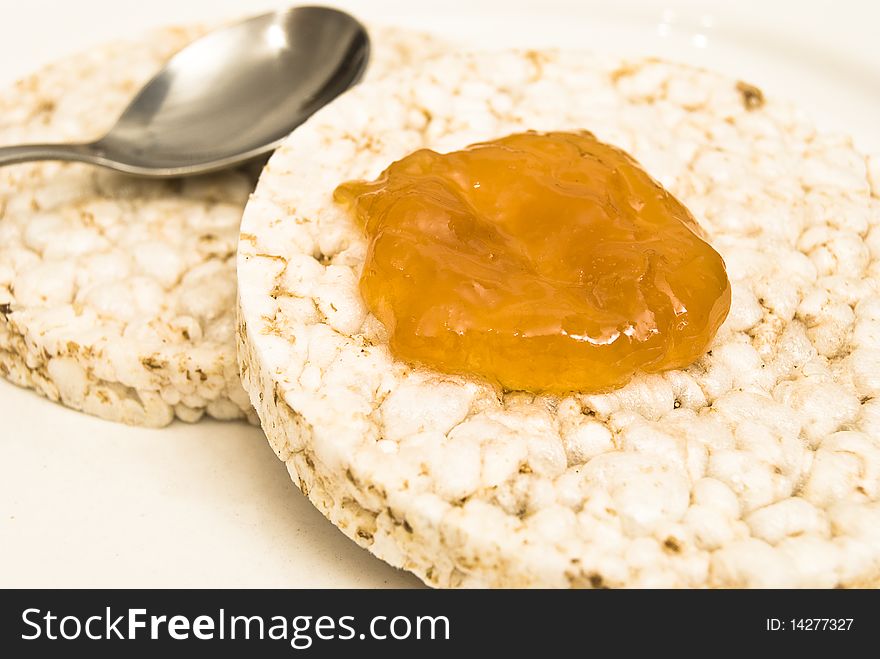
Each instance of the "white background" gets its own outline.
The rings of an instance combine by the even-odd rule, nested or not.
[[[390,568],[350,542],[321,516],[295,488],[258,430],[244,425],[207,422],[152,431],[116,425],[63,409],[0,381],[0,586],[413,586],[415,578]],[[571,46],[635,54],[649,53],[718,69],[795,100],[825,129],[849,131],[862,149],[880,153],[880,3],[846,0],[733,2],[616,0],[612,2],[549,0],[461,1],[356,0],[336,3],[368,20],[432,29],[477,45]],[[47,62],[108,39],[137,36],[143,29],[168,23],[210,21],[290,4],[271,0],[0,0],[0,84],[5,84]]]

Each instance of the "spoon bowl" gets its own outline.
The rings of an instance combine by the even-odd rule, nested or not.
[[[323,7],[300,7],[258,16],[212,32],[188,45],[169,60],[165,67],[141,89],[121,115],[114,127],[103,137],[89,144],[12,146],[0,149],[0,165],[36,160],[78,160],[137,175],[156,177],[188,176],[220,170],[254,160],[273,151],[288,134],[321,107],[356,83],[366,69],[370,46],[366,30],[356,19],[341,11]]]

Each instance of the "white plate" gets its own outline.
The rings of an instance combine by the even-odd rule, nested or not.
[[[191,426],[179,423],[160,431],[127,428],[74,413],[3,382],[0,386],[0,586],[185,586],[372,587],[417,585],[415,578],[386,566],[346,539],[298,493],[258,430],[244,425],[206,422]],[[720,70],[797,101],[824,129],[851,133],[862,150],[880,153],[880,43],[872,32],[880,22],[880,4],[854,1],[819,2],[624,1],[615,2],[446,0],[431,9],[406,0],[337,2],[366,19],[435,30],[483,46],[574,46],[636,54],[653,54]],[[171,22],[206,20],[289,4],[277,1],[215,0],[150,0],[79,0],[75,2],[0,0],[0,83],[7,83],[52,59],[113,37],[135,35],[146,27]]]

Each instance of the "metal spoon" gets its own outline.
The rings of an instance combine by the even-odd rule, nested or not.
[[[0,166],[36,160],[69,160],[86,162],[135,175],[155,177],[187,176],[223,169],[261,157],[278,147],[281,141],[310,115],[357,82],[365,70],[369,55],[369,39],[363,26],[347,13],[325,7],[301,7],[259,16],[207,34],[182,50],[139,92],[107,135],[94,142],[79,144],[37,144],[0,148]]]

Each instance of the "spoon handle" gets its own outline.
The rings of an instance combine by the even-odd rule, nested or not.
[[[97,157],[91,144],[29,144],[4,147],[0,147],[0,166],[16,164],[26,162],[52,160],[90,162],[94,163]]]

